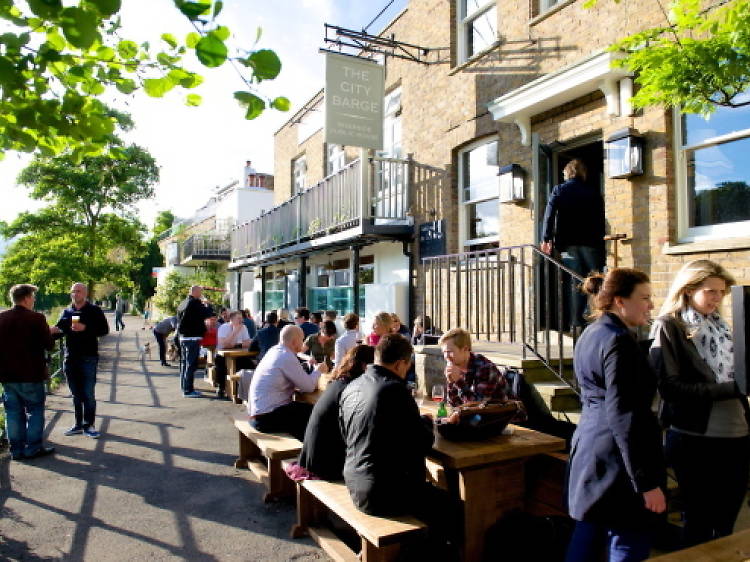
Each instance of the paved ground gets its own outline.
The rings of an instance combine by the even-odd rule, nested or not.
[[[23,463],[0,460],[0,560],[85,560],[98,561],[151,560],[261,561],[278,560],[328,560],[309,539],[293,540],[287,536],[295,515],[292,504],[262,504],[262,489],[247,472],[233,468],[237,447],[236,436],[229,415],[240,406],[211,400],[208,385],[200,380],[195,386],[206,395],[201,399],[182,399],[177,369],[160,367],[152,333],[140,330],[141,320],[131,318],[125,330],[102,339],[102,355],[97,384],[99,441],[83,436],[65,437],[61,433],[72,424],[72,404],[65,386],[47,401],[47,437],[57,450],[56,455]],[[152,359],[140,357],[139,350],[145,340],[153,343]]]

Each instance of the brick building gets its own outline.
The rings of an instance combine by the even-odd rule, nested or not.
[[[750,109],[721,109],[708,121],[660,107],[634,112],[628,102],[634,83],[624,70],[611,67],[615,55],[606,48],[619,38],[661,21],[661,13],[652,2],[601,2],[587,10],[582,1],[472,2],[465,0],[415,0],[385,28],[381,35],[429,49],[424,64],[386,56],[385,140],[384,152],[360,159],[359,149],[325,145],[322,128],[323,91],[315,96],[275,134],[275,208],[266,222],[281,218],[294,199],[316,189],[330,198],[320,204],[335,216],[344,203],[329,186],[346,174],[357,176],[359,214],[328,217],[321,231],[314,219],[297,226],[297,233],[257,236],[263,217],[235,232],[232,268],[264,267],[255,281],[268,280],[267,308],[305,302],[312,308],[354,309],[352,290],[360,294],[361,313],[384,308],[404,315],[431,314],[439,330],[455,324],[468,325],[480,339],[503,339],[499,317],[509,313],[499,307],[492,323],[479,317],[494,309],[497,294],[506,290],[509,301],[540,298],[539,255],[529,249],[503,253],[487,249],[538,244],[544,207],[551,187],[562,180],[562,167],[575,156],[588,164],[591,181],[599,185],[605,198],[607,233],[627,235],[618,246],[619,264],[639,268],[651,274],[658,308],[674,273],[686,261],[706,257],[722,262],[743,284],[750,283],[750,172],[741,155],[750,135]],[[643,136],[642,175],[614,178],[607,164],[607,139],[628,128]],[[443,256],[475,251],[479,254],[433,260],[423,268],[418,243],[420,225],[439,226],[444,238]],[[397,194],[406,193],[404,207],[390,226],[361,227],[367,217],[376,226],[378,201],[392,201],[395,184]],[[526,339],[540,328],[541,304],[525,302],[524,311],[515,310]],[[516,192],[501,192],[498,170],[518,170]],[[520,266],[524,281],[511,281],[509,272]],[[613,242],[608,242],[608,266],[614,265]]]

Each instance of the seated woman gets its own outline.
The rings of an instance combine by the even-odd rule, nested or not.
[[[329,369],[332,369],[334,355],[335,353],[335,339],[337,333],[335,323],[330,321],[326,321],[322,323],[319,333],[310,335],[305,339],[303,347],[303,353],[308,353],[314,358],[316,362],[321,363],[325,361]]]
[[[332,374],[333,379],[328,385],[314,407],[306,428],[303,445],[298,465],[313,475],[326,480],[341,480],[345,454],[345,444],[340,433],[338,417],[340,396],[347,384],[361,375],[367,366],[374,362],[374,349],[370,346],[361,344],[352,348],[345,354],[340,366],[336,367]]]
[[[380,312],[375,317],[373,321],[372,328],[373,331],[367,336],[366,341],[367,344],[373,346],[373,347],[377,345],[381,337],[392,332],[391,331],[392,319],[390,313],[384,312]]]

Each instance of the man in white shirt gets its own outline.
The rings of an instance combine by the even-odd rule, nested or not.
[[[218,327],[217,338],[217,350],[227,349],[242,348],[248,349],[251,340],[247,328],[244,324],[242,315],[240,311],[235,311],[230,313],[228,321],[222,324]],[[217,355],[215,360],[216,362],[216,381],[218,385],[216,393],[216,398],[220,400],[226,399],[225,391],[227,371],[225,357]],[[236,358],[238,369],[251,367],[252,361],[248,358]]]
[[[359,316],[353,313],[349,313],[344,316],[344,327],[346,331],[343,335],[336,339],[335,345],[334,362],[335,365],[340,365],[343,358],[347,351],[357,345],[357,341],[362,339],[359,329]]]
[[[304,332],[297,326],[287,325],[281,331],[279,344],[270,348],[256,369],[251,383],[248,402],[248,410],[251,424],[260,431],[267,433],[288,433],[300,440],[304,439],[305,428],[312,409],[312,405],[302,402],[296,402],[292,400],[295,389],[305,392],[311,392],[316,389],[320,375],[327,372],[326,363],[316,364],[312,373],[306,374],[296,355],[303,349]]]

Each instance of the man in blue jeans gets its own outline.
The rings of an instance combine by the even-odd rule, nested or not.
[[[44,315],[33,311],[37,286],[21,283],[10,288],[10,297],[15,307],[0,314],[0,381],[3,386],[3,398],[6,416],[6,429],[10,446],[10,452],[12,460],[25,460],[39,457],[53,453],[55,448],[43,446],[44,412],[46,393],[44,382],[48,376],[45,351],[53,348],[53,340]]]
[[[67,436],[83,434],[96,439],[101,435],[95,428],[95,416],[96,410],[95,389],[98,361],[98,338],[109,334],[109,325],[101,309],[87,300],[88,290],[84,283],[75,283],[71,289],[72,305],[63,311],[53,331],[57,335],[64,334],[66,340],[64,360],[64,370],[73,399],[75,418],[75,424],[63,433]]]
[[[191,286],[189,296],[177,307],[177,320],[178,324],[177,331],[179,337],[181,349],[181,362],[180,383],[183,396],[189,398],[194,398],[202,396],[194,388],[194,379],[200,348],[200,342],[207,329],[205,323],[206,318],[212,315],[212,309],[202,303],[202,286]]]

